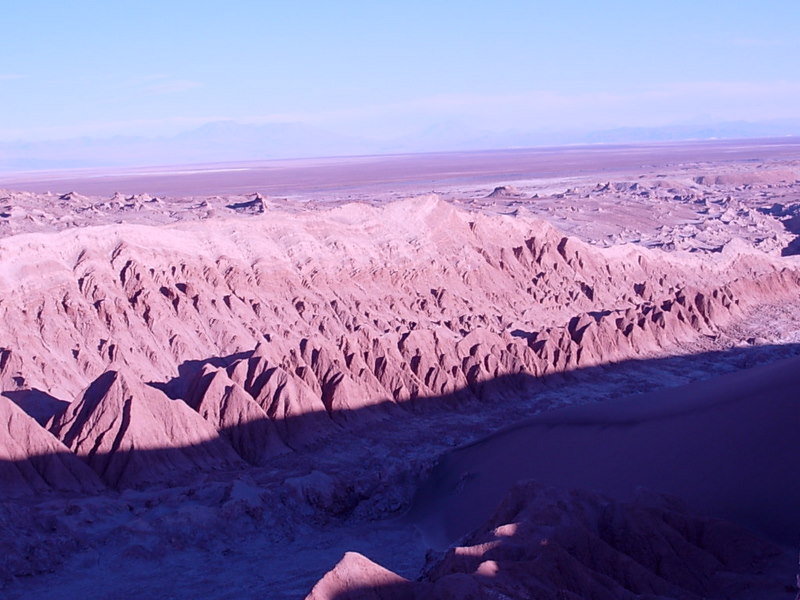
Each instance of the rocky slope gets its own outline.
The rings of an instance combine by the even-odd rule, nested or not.
[[[149,483],[171,483],[198,469],[234,468],[243,466],[234,452],[218,435],[217,429],[182,402],[171,400],[158,390],[145,385],[123,371],[109,370],[90,385],[79,399],[70,404],[66,411],[54,418],[50,426],[52,433],[81,458],[111,487],[126,487]]]
[[[479,600],[495,598],[540,598],[544,600],[595,598],[599,600],[669,598],[680,599],[778,597],[786,591],[783,577],[773,574],[765,576],[764,569],[783,552],[729,522],[690,515],[676,500],[646,494],[626,503],[588,491],[552,489],[531,481],[517,484],[487,522],[430,564],[419,581],[409,581],[356,553],[349,553],[313,587],[306,600],[381,600],[461,598]]]
[[[603,250],[564,236],[542,220],[489,216],[458,210],[432,196],[376,207],[354,205],[300,216],[274,213],[202,226],[186,223],[170,227],[107,226],[52,234],[20,235],[0,242],[5,267],[0,276],[0,332],[3,342],[0,376],[4,392],[37,389],[72,403],[66,413],[55,415],[50,429],[114,487],[154,480],[175,466],[155,450],[202,447],[202,454],[176,459],[183,466],[233,464],[231,446],[249,463],[257,464],[357,423],[386,417],[396,404],[415,411],[467,402],[491,402],[523,393],[530,380],[506,376],[542,376],[631,358],[661,355],[701,344],[760,304],[778,304],[796,296],[800,275],[791,262],[764,255],[741,243],[730,243],[722,253],[703,257],[624,246]],[[119,451],[155,456],[153,467],[110,465]],[[146,381],[184,402],[173,402]]]
[[[117,359],[146,381],[171,378],[185,361],[227,356],[265,344],[265,353],[282,358],[293,351],[298,362],[324,344],[326,353],[363,359],[381,386],[375,362],[390,365],[405,351],[404,359],[431,349],[437,366],[417,364],[422,392],[456,389],[467,381],[460,356],[447,360],[456,345],[493,342],[502,351],[500,372],[534,364],[533,354],[550,355],[539,370],[566,368],[647,348],[658,348],[693,331],[705,333],[746,306],[793,290],[795,274],[780,263],[738,246],[713,259],[652,252],[630,246],[602,251],[565,237],[541,220],[494,217],[461,212],[431,197],[378,208],[353,205],[321,214],[299,217],[274,213],[248,221],[219,221],[214,228],[184,224],[170,228],[108,226],[51,235],[22,235],[2,241],[5,260],[0,286],[3,290],[4,388],[36,386],[68,401]],[[594,330],[612,340],[612,354],[597,358],[598,351],[577,352],[570,344],[587,344]],[[647,339],[626,342],[632,326],[648,331]],[[399,382],[390,395],[407,397],[415,391]]]
[[[92,493],[102,490],[103,486],[94,473],[65,446],[45,430],[33,419],[8,399],[0,395],[0,477],[3,497],[25,496],[53,489],[58,491]]]

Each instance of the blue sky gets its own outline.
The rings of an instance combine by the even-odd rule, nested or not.
[[[28,1],[7,0],[0,16],[0,141],[131,134],[166,135],[221,119],[248,123],[303,122],[354,135],[395,136],[439,123],[464,123],[488,130],[646,126],[688,122],[800,118],[799,1],[723,1],[555,2],[267,2]]]

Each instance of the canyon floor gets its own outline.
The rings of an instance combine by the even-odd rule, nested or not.
[[[800,545],[800,487],[793,463],[800,447],[800,141],[752,140],[349,158],[0,176],[0,589],[4,598],[495,598],[793,598]]]

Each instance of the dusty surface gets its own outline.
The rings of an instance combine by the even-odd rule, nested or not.
[[[0,228],[0,234],[57,230],[111,222],[157,224],[239,215],[248,216],[272,210],[309,212],[356,202],[377,204],[429,193],[456,205],[493,214],[530,214],[543,217],[567,233],[602,246],[630,242],[669,249],[718,249],[732,237],[741,237],[768,251],[786,247],[800,230],[800,162],[797,158],[800,142],[789,138],[776,140],[729,141],[608,147],[591,147],[282,161],[152,169],[144,168],[118,172],[52,173],[0,177]]]
[[[316,587],[314,598],[408,592],[404,578],[421,597],[497,591],[519,597],[548,590],[618,594],[620,584],[632,595],[769,597],[792,586],[791,539],[742,531],[754,523],[684,497],[680,509],[656,499],[605,498],[594,492],[528,491],[519,496],[533,508],[569,496],[553,554],[530,559],[576,571],[574,581],[547,580],[548,566],[517,585],[505,575],[485,584],[495,566],[460,562],[432,547],[431,529],[405,511],[444,453],[555,407],[593,404],[641,392],[682,385],[800,355],[800,262],[796,259],[800,185],[800,161],[792,144],[757,142],[551,152],[448,155],[275,164],[277,196],[265,186],[245,192],[248,171],[77,178],[52,192],[8,190],[0,195],[0,340],[0,455],[2,543],[0,574],[8,598],[68,597],[243,597],[302,598],[344,555],[345,561]],[[632,531],[669,514],[676,526],[650,548],[618,536],[601,566],[564,543],[567,538],[608,545],[596,507],[616,502],[620,531]],[[517,472],[511,473],[470,523],[469,556],[483,556],[500,522],[485,524]],[[623,563],[678,547],[699,560],[697,570],[631,572]],[[798,409],[789,397],[783,409],[759,415],[768,423],[797,421]],[[756,534],[765,540],[723,557],[719,547]],[[502,546],[490,562],[514,566],[520,556]],[[143,189],[149,184],[175,190],[197,185],[188,197]],[[110,181],[130,188],[115,195],[91,195]],[[788,467],[783,454],[766,452],[780,478]],[[58,177],[28,184],[30,190],[66,184]],[[686,582],[686,577],[727,582],[711,589]],[[658,469],[679,469],[686,458],[676,454]],[[636,448],[621,443],[614,450],[619,461]],[[577,476],[567,488],[599,487]],[[716,541],[690,537],[707,527]],[[659,476],[634,481],[658,488]],[[534,531],[554,525],[533,520]]]

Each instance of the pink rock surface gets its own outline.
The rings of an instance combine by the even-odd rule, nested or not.
[[[96,475],[65,446],[7,398],[0,396],[0,487],[3,497],[23,496],[54,490],[65,492],[95,493],[105,488]]]
[[[347,552],[339,563],[318,582],[306,598],[306,600],[400,600],[414,597],[414,584],[377,564],[357,552]]]
[[[288,451],[287,447],[283,444],[274,425],[265,412],[239,384],[231,380],[224,370],[206,366],[198,378],[188,402],[195,410],[215,427],[218,432],[228,440],[239,455],[252,464],[262,464],[271,457]]]
[[[159,391],[143,384],[122,370],[113,370],[104,374],[87,388],[80,399],[72,403],[64,413],[54,418],[49,430],[81,458],[110,486],[120,488],[146,484],[176,481],[199,470],[235,468],[242,466],[240,460],[228,443],[219,437],[216,429],[183,402],[172,400]]]
[[[116,360],[145,382],[170,379],[185,361],[227,356],[264,346],[262,355],[292,378],[299,398],[311,391],[327,411],[451,392],[475,381],[521,371],[539,375],[657,352],[702,339],[760,303],[782,303],[794,293],[799,275],[790,265],[736,244],[718,255],[700,257],[625,246],[602,250],[565,236],[539,219],[492,217],[458,210],[432,196],[396,203],[380,208],[353,204],[318,214],[295,215],[270,213],[245,224],[237,220],[219,220],[211,224],[182,223],[169,228],[114,226],[68,231],[54,235],[28,234],[0,241],[7,264],[0,281],[6,302],[0,307],[0,332],[4,341],[6,389],[38,388],[60,399],[72,398]]]

